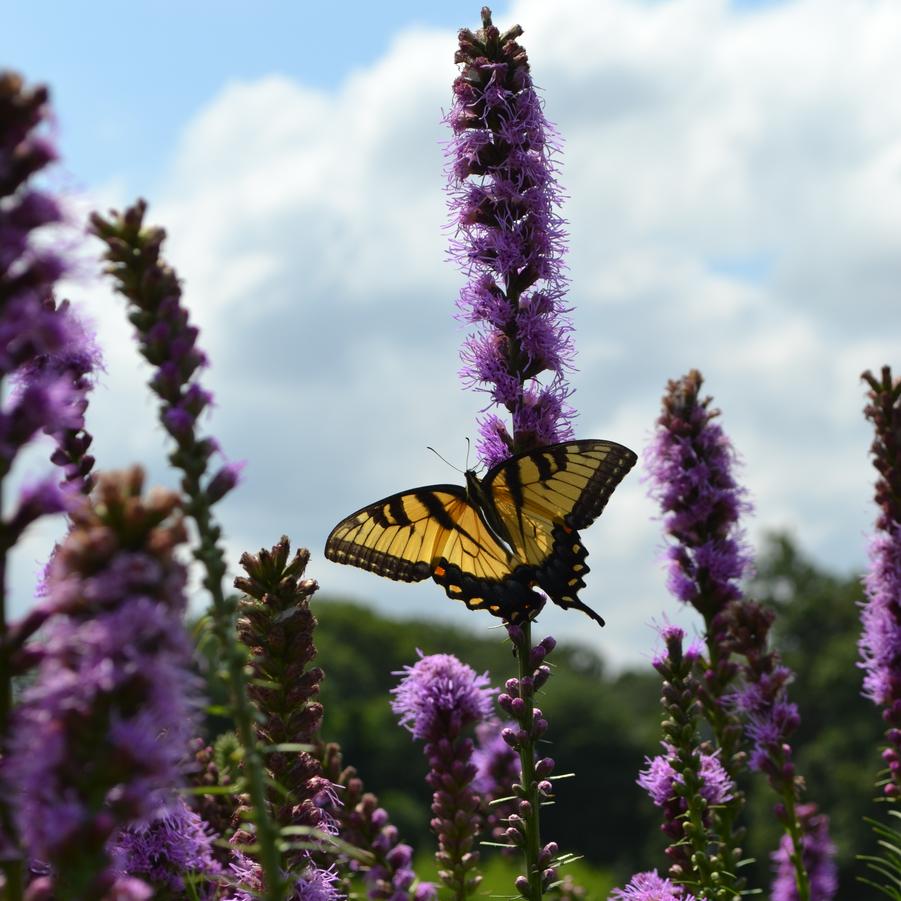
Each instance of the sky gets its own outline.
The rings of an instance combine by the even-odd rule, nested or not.
[[[461,479],[425,447],[430,445],[461,469],[483,399],[459,387],[457,354],[465,332],[452,316],[463,277],[448,261],[442,114],[450,102],[456,29],[478,24],[478,6],[455,2],[367,4],[256,3],[57,4],[42,0],[8,9],[0,42],[0,61],[52,86],[62,163],[51,182],[67,196],[75,233],[87,211],[149,199],[150,220],[168,229],[167,255],[185,281],[185,296],[212,364],[205,377],[218,402],[205,424],[232,459],[248,460],[243,485],[220,506],[231,560],[287,535],[314,552],[309,569],[324,595],[352,597],[396,616],[428,616],[483,631],[496,625],[491,616],[464,611],[433,584],[403,585],[323,560],[324,539],[335,522],[370,501],[406,488]],[[901,83],[901,7],[893,0],[652,0],[516,0],[494,6],[495,23],[522,25],[536,85],[566,144],[559,161],[570,237],[569,270],[578,355],[573,379],[577,437],[610,438],[642,452],[650,441],[666,381],[698,367],[742,460],[740,475],[756,506],[746,528],[753,545],[771,530],[788,530],[813,559],[842,573],[862,569],[874,511],[861,371],[901,360],[901,107],[886,101],[886,86]],[[615,666],[646,665],[656,644],[652,624],[666,618],[698,626],[667,594],[660,559],[663,538],[640,462],[584,537],[592,569],[581,597],[608,620],[602,631],[576,613],[545,611],[539,628],[591,646]],[[80,272],[65,291],[95,321],[108,363],[89,414],[100,468],[141,461],[153,483],[176,484],[121,303],[97,273],[98,245],[79,237]],[[11,577],[14,614],[29,607],[34,578],[61,525],[36,528],[18,550]],[[33,454],[16,471],[19,479],[38,474],[46,464]]]

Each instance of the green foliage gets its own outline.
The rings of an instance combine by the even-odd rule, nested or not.
[[[538,703],[547,711],[550,724],[546,752],[556,760],[558,773],[575,772],[576,777],[558,782],[558,804],[542,813],[542,835],[558,842],[562,850],[582,854],[611,868],[622,882],[635,868],[648,869],[647,860],[660,859],[659,823],[654,810],[634,781],[646,755],[656,749],[659,683],[655,673],[609,676],[596,654],[584,648],[560,646],[554,653],[554,674]],[[428,830],[430,791],[424,782],[427,767],[421,750],[397,724],[389,705],[389,691],[398,682],[394,673],[417,659],[416,651],[455,654],[478,671],[487,670],[498,687],[517,670],[505,633],[497,628],[478,633],[432,622],[389,621],[365,608],[336,600],[317,598],[312,605],[319,620],[316,636],[319,664],[327,671],[321,694],[325,710],[323,738],[341,743],[347,763],[356,766],[368,789],[377,792],[405,839],[419,849],[432,849],[433,839]]]
[[[802,723],[794,741],[796,769],[808,779],[807,797],[829,816],[840,869],[839,898],[867,899],[884,897],[858,880],[871,876],[856,855],[877,853],[876,837],[863,818],[884,819],[885,805],[874,805],[876,779],[883,766],[880,757],[882,726],[880,712],[860,695],[862,675],[856,665],[861,587],[857,576],[829,574],[806,559],[788,537],[775,536],[766,541],[748,594],[777,610],[774,639],[796,676],[789,693],[800,709]],[[562,851],[584,855],[585,862],[566,869],[585,887],[594,878],[588,900],[606,898],[610,883],[622,885],[637,871],[667,868],[658,812],[634,782],[645,758],[658,752],[660,736],[659,676],[650,669],[612,674],[590,649],[562,645],[554,652],[555,672],[539,702],[550,722],[546,752],[557,760],[557,772],[577,774],[559,782],[557,804],[542,814],[542,837],[558,842]],[[396,672],[417,659],[416,651],[455,654],[480,672],[487,669],[498,688],[517,670],[505,633],[474,616],[471,631],[433,622],[388,620],[369,608],[317,595],[310,605],[320,622],[316,632],[317,662],[327,673],[320,692],[324,706],[323,739],[342,744],[345,762],[356,767],[368,790],[376,792],[403,836],[426,859],[433,853],[433,838],[428,829],[430,796],[422,751],[398,725],[390,709],[390,690],[397,682]],[[747,872],[749,883],[768,890],[771,854],[781,834],[772,814],[773,797],[763,778],[752,774],[746,781],[748,796],[746,854],[757,859]],[[490,848],[485,853],[487,894],[509,893],[510,864]],[[219,720],[212,720],[215,733],[225,727]],[[607,629],[617,628],[614,612]]]

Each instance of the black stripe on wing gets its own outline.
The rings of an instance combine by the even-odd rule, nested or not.
[[[488,495],[498,504],[512,505],[516,515],[520,544],[525,540],[524,518],[529,519],[530,508],[536,519],[547,519],[565,524],[574,529],[584,529],[599,516],[616,487],[638,459],[634,452],[614,442],[595,440],[581,440],[557,444],[521,453],[498,465],[487,473],[482,483]]]
[[[359,567],[391,579],[410,582],[431,577],[436,548],[445,546],[447,533],[455,529],[455,522],[448,512],[448,506],[466,502],[465,489],[455,485],[434,485],[398,493],[366,506],[347,517],[332,530],[326,542],[325,555],[330,560]]]

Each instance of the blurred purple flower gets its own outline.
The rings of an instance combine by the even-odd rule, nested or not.
[[[890,367],[885,366],[878,380],[870,371],[862,374],[870,388],[864,413],[874,426],[874,438],[870,449],[878,475],[875,485],[875,498],[878,510],[875,533],[870,542],[870,566],[865,580],[866,602],[862,611],[863,629],[859,644],[862,667],[865,671],[864,694],[882,707],[888,745],[883,754],[892,779],[884,786],[885,793],[892,796],[901,795],[901,380],[893,377]]]
[[[643,873],[636,874],[624,889],[614,889],[608,897],[608,901],[695,901],[694,896],[687,892],[682,886],[673,883],[668,879],[661,877],[654,870]]]
[[[55,423],[45,429],[54,439],[57,446],[51,457],[52,462],[64,469],[64,485],[74,486],[83,493],[88,493],[93,485],[91,473],[95,459],[87,453],[93,440],[86,428],[85,415],[97,372],[103,370],[102,356],[94,335],[87,325],[72,309],[67,301],[57,306],[52,300],[47,305],[63,322],[68,335],[68,342],[54,351],[37,356],[18,372],[18,380],[22,386],[61,383],[69,388],[67,417],[65,421]]]
[[[173,553],[187,535],[176,513],[177,497],[164,491],[142,499],[143,477],[139,470],[100,478],[94,506],[85,499],[72,509],[72,527],[50,564],[44,606],[50,615],[35,680],[24,692],[17,714],[7,774],[18,790],[17,811],[20,830],[30,855],[53,863],[57,878],[70,880],[69,893],[94,891],[109,883],[113,872],[106,842],[125,825],[163,815],[171,789],[180,782],[188,741],[196,725],[198,680],[191,672],[192,648],[183,625],[186,572]]]
[[[455,61],[463,67],[453,86],[454,101],[446,120],[454,132],[447,148],[448,195],[454,233],[450,243],[450,254],[469,279],[459,296],[460,319],[477,327],[463,345],[461,375],[465,385],[488,393],[492,403],[512,413],[512,433],[496,413],[487,412],[480,421],[479,454],[491,466],[514,452],[572,437],[570,421],[575,413],[566,402],[571,391],[564,379],[574,356],[565,276],[566,224],[558,212],[562,200],[554,157],[560,148],[556,130],[545,118],[524,50],[516,41],[523,31],[518,25],[501,34],[484,7],[480,31],[461,30]],[[543,372],[552,373],[550,383],[542,384],[537,378]]]
[[[473,781],[473,788],[482,795],[493,798],[503,797],[510,794],[514,783],[518,780],[520,767],[519,756],[503,737],[504,730],[509,728],[514,724],[493,719],[482,723],[476,729],[478,743],[473,753],[472,761],[476,769],[476,776]]]
[[[647,792],[656,806],[661,807],[674,798],[676,785],[684,785],[684,776],[676,772],[672,765],[676,753],[674,748],[665,745],[666,753],[650,758],[645,758],[647,769],[640,772],[637,782]],[[700,757],[700,767],[701,795],[711,806],[722,805],[734,796],[735,784],[720,762],[717,754],[709,754],[701,752]]]
[[[218,874],[221,868],[213,856],[212,843],[214,837],[208,825],[180,799],[176,799],[172,807],[165,813],[143,824],[131,826],[117,836],[113,848],[116,865],[131,876],[141,876],[158,888],[184,891],[186,887],[185,877],[193,876],[202,878]]]
[[[834,859],[836,849],[829,836],[827,816],[817,813],[816,804],[803,804],[798,806],[797,811],[802,833],[802,853],[806,870],[810,881],[809,901],[830,901],[835,897],[838,886],[837,869]],[[793,848],[791,838],[783,834],[779,847],[771,856],[776,868],[774,879],[770,891],[770,901],[802,901],[797,887],[795,868],[791,858]]]

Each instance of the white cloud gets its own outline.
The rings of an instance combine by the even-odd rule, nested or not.
[[[751,533],[788,524],[823,562],[862,566],[864,533],[872,516],[860,371],[901,357],[901,141],[901,109],[884,102],[885,86],[901,81],[901,7],[890,1],[795,0],[754,12],[737,12],[724,0],[573,0],[565,4],[520,0],[509,18],[522,23],[535,77],[566,142],[562,170],[572,242],[571,271],[580,370],[574,375],[581,434],[617,439],[641,451],[651,431],[665,381],[700,367],[746,463],[743,473],[758,505]],[[396,585],[322,560],[321,547],[332,522],[379,496],[414,485],[459,479],[423,449],[430,443],[459,465],[481,401],[460,391],[455,374],[461,330],[451,317],[462,277],[446,262],[440,112],[449,104],[454,34],[413,29],[400,34],[384,56],[328,94],[278,77],[228,85],[186,126],[177,159],[150,214],[170,231],[169,255],[187,282],[186,296],[214,364],[209,376],[220,404],[210,424],[231,456],[250,458],[247,483],[226,507],[231,544],[254,549],[286,533],[315,551],[311,569],[325,589],[372,599],[383,609],[475,622],[433,587]],[[619,663],[645,660],[653,640],[646,623],[674,606],[663,586],[653,508],[633,474],[587,537],[593,569],[586,600],[596,599],[610,625],[594,637],[577,616],[553,612],[542,623],[558,634],[591,640]],[[113,458],[150,453],[162,473],[159,430],[116,426],[135,407],[147,409],[117,300],[101,312],[103,334],[113,339],[108,395],[95,408],[99,444]]]

